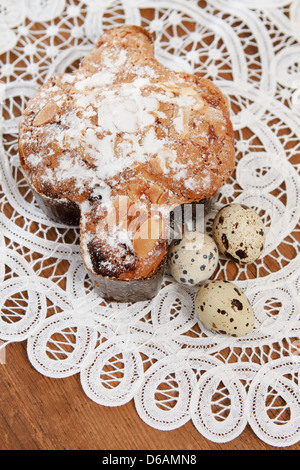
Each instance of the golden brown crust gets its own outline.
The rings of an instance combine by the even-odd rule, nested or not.
[[[123,42],[126,47],[132,47],[136,42],[143,45],[154,45],[154,36],[148,31],[142,27],[134,25],[122,25],[122,26],[111,29],[104,33],[98,41],[96,45],[96,48],[109,44],[109,48],[114,41],[120,46]],[[152,53],[153,55],[153,48],[151,48]]]
[[[165,236],[169,213],[176,205],[210,198],[232,173],[234,166],[234,141],[227,100],[221,92],[211,81],[194,75],[167,70],[154,57],[154,42],[151,34],[139,26],[121,26],[105,33],[74,74],[60,74],[48,80],[30,101],[22,117],[19,128],[20,162],[26,177],[36,192],[47,200],[79,207],[81,214],[81,246],[84,262],[89,270],[107,278],[123,279],[146,278],[156,272],[166,254],[167,241]],[[147,220],[152,220],[161,230],[154,239],[143,243],[139,231],[143,231]]]

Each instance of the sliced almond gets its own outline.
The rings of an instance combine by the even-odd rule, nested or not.
[[[153,184],[150,188],[145,191],[146,196],[150,199],[151,203],[156,204],[158,203],[159,199],[162,195],[164,193],[164,189],[162,188],[157,184]]]
[[[211,120],[214,131],[214,132],[218,138],[219,139],[221,139],[225,137],[226,135],[226,124],[225,120],[221,119],[213,119],[215,120]]]
[[[199,94],[195,88],[191,86],[182,86],[179,84],[175,84],[169,83],[171,84],[161,84],[160,86],[166,91],[173,92],[171,93],[179,94],[182,96],[196,96]]]
[[[144,180],[144,181],[151,180],[151,173],[148,171],[143,167],[142,166],[139,172],[139,175],[141,179],[141,181]]]
[[[128,195],[132,201],[137,202],[140,200],[140,194],[134,191],[128,190]]]
[[[170,129],[171,130],[171,134],[175,132],[175,133],[179,134],[184,138],[187,134],[189,130],[188,128],[190,117],[190,110],[186,107],[181,107],[176,110],[174,114],[173,120],[173,124]]]
[[[133,238],[133,248],[138,257],[142,258],[146,258],[153,249],[157,241],[161,236],[163,232],[163,223],[162,218],[150,217],[143,223],[139,229],[135,234]]]
[[[179,85],[171,83],[166,84],[161,82],[160,87],[163,89],[168,92],[171,92],[175,94],[179,94],[180,93],[180,89]]]
[[[161,205],[166,203],[169,197],[169,193],[168,191],[164,191],[160,196],[157,202],[158,205]]]
[[[192,87],[184,87],[180,89],[180,94],[185,97],[186,96],[194,96],[194,97],[198,95],[199,93]]]
[[[129,222],[128,218],[128,214],[129,208],[132,203],[131,199],[127,196],[118,196],[113,201],[111,209],[106,217],[106,221],[107,227],[109,233],[113,231],[117,226],[121,230],[127,230]]]
[[[51,122],[54,117],[57,113],[58,109],[58,106],[52,101],[48,103],[39,111],[34,120],[33,123],[34,126],[40,126],[48,123]]]
[[[161,187],[157,184],[153,184],[145,193],[149,198],[152,204],[156,204],[159,205],[163,204],[167,201],[168,197],[168,191]]]
[[[127,193],[130,199],[135,202],[139,202],[141,197],[144,193],[147,188],[147,184],[146,180],[135,180],[131,182],[130,182],[127,187]]]
[[[153,174],[158,175],[160,175],[164,173],[164,167],[163,162],[159,156],[152,158],[149,162],[150,167]]]

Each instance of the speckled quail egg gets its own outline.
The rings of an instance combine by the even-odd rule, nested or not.
[[[171,274],[178,283],[191,286],[197,285],[211,277],[217,266],[219,258],[218,250],[215,242],[209,235],[195,231],[186,232],[180,240],[174,240],[170,245],[168,255],[168,262]]]
[[[261,255],[265,245],[265,230],[263,222],[257,213],[251,208],[240,204],[234,203],[225,206],[218,212],[214,220],[212,234],[220,252],[227,257],[235,261],[245,264],[252,263],[258,259]]]
[[[246,296],[236,285],[228,281],[216,280],[207,283],[201,286],[196,297],[195,306],[197,315],[201,323],[210,330],[217,332],[224,335],[236,337],[245,336],[253,330],[254,324],[254,314],[253,309]]]

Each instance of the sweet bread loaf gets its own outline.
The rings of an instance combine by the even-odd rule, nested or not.
[[[167,232],[170,211],[176,206],[210,198],[232,173],[234,166],[234,137],[226,99],[217,87],[210,81],[191,74],[174,72],[167,69],[154,58],[154,40],[145,29],[135,26],[121,26],[104,33],[93,50],[82,62],[78,70],[73,73],[58,74],[40,87],[25,109],[19,125],[19,150],[21,167],[28,182],[49,214],[58,221],[71,225],[80,224],[80,241],[83,260],[102,296],[116,300],[141,300],[155,295],[166,258],[168,242]]]

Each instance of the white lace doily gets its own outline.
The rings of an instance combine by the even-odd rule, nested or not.
[[[248,422],[259,439],[272,446],[285,447],[300,441],[300,371],[299,229],[300,75],[300,1],[281,0],[0,0],[0,52],[1,66],[0,99],[2,111],[0,244],[0,339],[5,343],[27,340],[29,361],[40,373],[57,379],[80,373],[83,390],[90,399],[101,405],[120,406],[133,398],[140,418],[150,426],[163,430],[178,428],[190,419],[201,434],[211,441],[222,443],[237,438]],[[39,208],[21,173],[18,160],[17,131],[18,120],[29,98],[48,76],[74,68],[104,30],[124,22],[145,26],[156,35],[156,57],[172,69],[195,72],[212,79],[228,97],[236,136],[237,162],[235,175],[221,190],[217,201],[206,222],[209,231],[216,209],[229,202],[242,202],[256,209],[265,222],[267,233],[266,249],[261,260],[250,266],[239,266],[222,258],[217,277],[233,281],[244,290],[255,310],[255,330],[247,337],[236,339],[214,334],[204,329],[197,321],[193,304],[195,293],[174,283],[167,273],[161,290],[153,301],[129,305],[105,302],[96,295],[86,275],[79,250],[77,229],[64,227],[49,220]]]

